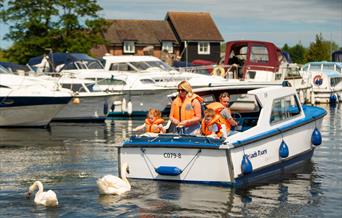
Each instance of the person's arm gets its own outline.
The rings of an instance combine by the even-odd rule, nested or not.
[[[133,129],[133,131],[137,131],[141,130],[145,128],[146,124],[145,123],[141,125],[136,127],[136,128]]]
[[[200,102],[196,99],[195,98],[192,102],[192,106],[194,109],[195,115],[192,119],[186,120],[183,121],[178,124],[185,126],[189,126],[199,122],[200,121],[202,117],[201,112],[201,107]]]
[[[230,110],[226,108],[221,111],[221,115],[226,119],[228,120],[231,126],[237,126],[238,124],[233,118],[231,115]]]
[[[174,113],[173,115],[174,107],[175,107],[172,101],[171,108],[169,118],[173,124],[178,125],[180,123],[178,119],[174,118]]]

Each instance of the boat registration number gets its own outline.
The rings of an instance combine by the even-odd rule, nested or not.
[[[164,153],[163,156],[165,158],[181,158],[181,153]]]

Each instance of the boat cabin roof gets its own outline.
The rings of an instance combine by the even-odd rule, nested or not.
[[[107,55],[109,56],[104,56],[103,59],[107,61],[106,62],[114,63],[127,62],[132,62],[149,61],[161,61],[161,60],[155,57],[151,56],[139,56],[127,55],[119,56]]]

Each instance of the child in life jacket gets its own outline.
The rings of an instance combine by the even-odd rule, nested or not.
[[[220,115],[216,113],[213,109],[206,109],[204,112],[204,117],[201,124],[201,131],[203,135],[215,138],[222,138],[222,136],[226,136],[227,135],[225,132],[225,127],[223,128],[221,123],[220,120]]]
[[[145,128],[145,132],[150,133],[165,133],[166,131],[163,126],[164,121],[165,120],[161,118],[161,113],[158,109],[152,108],[150,109],[149,109],[147,117],[145,120],[144,124],[141,125],[133,129],[133,131],[137,131],[141,130]]]

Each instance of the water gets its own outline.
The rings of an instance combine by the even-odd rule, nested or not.
[[[0,129],[0,217],[82,217],[151,216],[220,217],[224,216],[243,217],[342,217],[342,211],[342,126],[342,108],[330,108],[326,106],[328,114],[324,119],[322,128],[323,144],[316,149],[313,158],[300,168],[277,180],[240,190],[222,187],[137,180],[131,180],[132,190],[121,196],[100,196],[96,186],[96,179],[107,174],[117,175],[117,150],[115,146],[121,143],[124,138],[130,135],[131,128],[141,124],[142,120],[126,121],[113,121],[103,124],[89,123],[85,124],[65,123],[53,123],[50,129]],[[46,189],[53,189],[57,194],[60,205],[56,208],[49,208],[34,205],[33,198],[25,199],[25,193],[30,185],[37,179],[42,181]]]

